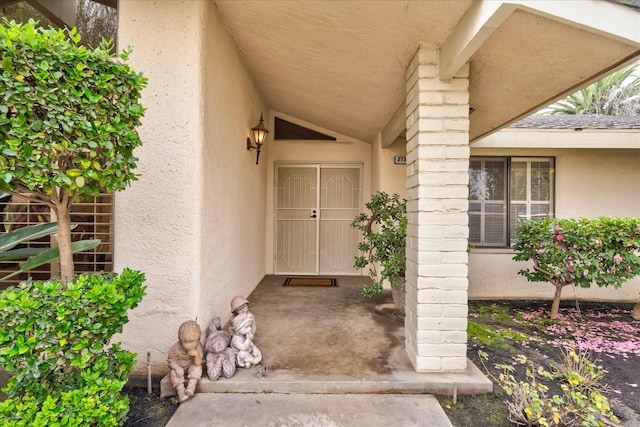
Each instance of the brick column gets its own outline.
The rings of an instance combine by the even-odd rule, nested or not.
[[[421,47],[407,69],[407,206],[408,214],[407,245],[407,285],[405,331],[406,337],[405,346],[416,371],[459,371],[466,369],[468,262],[468,205],[469,121],[468,64],[450,82],[439,81],[438,52]]]

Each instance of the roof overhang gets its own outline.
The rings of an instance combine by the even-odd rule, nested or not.
[[[486,0],[418,1],[315,1],[309,2],[216,0],[217,6],[269,106],[288,115],[361,141],[371,142],[381,131],[387,144],[391,144],[402,130],[402,111],[406,94],[405,70],[419,45],[441,50],[441,79],[449,79],[465,63],[470,62],[470,105],[476,110],[470,117],[470,138],[475,141],[632,62],[640,56],[640,13],[622,5],[603,0],[555,1],[490,1]]]
[[[216,4],[258,85],[268,106],[302,122],[309,123],[355,140],[370,142],[381,132],[384,146],[389,146],[404,130],[405,70],[419,46],[440,50],[440,79],[449,80],[466,62],[470,63],[470,104],[474,111],[470,118],[470,137],[472,141],[490,134],[640,58],[640,12],[612,1],[601,0],[513,1],[481,0],[445,0],[417,1],[395,0],[373,1],[345,0],[290,1],[286,0],[250,1],[217,0]],[[75,0],[26,0],[57,22],[70,24],[75,18]],[[114,7],[118,0],[96,0]],[[0,6],[16,2],[12,0],[0,0]]]
[[[547,149],[640,149],[640,129],[614,129],[610,130],[596,129],[535,129],[505,128],[473,143],[472,148]]]

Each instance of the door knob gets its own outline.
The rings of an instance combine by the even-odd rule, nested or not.
[[[311,218],[315,218],[317,217],[316,212],[316,210],[313,210],[312,213]]]

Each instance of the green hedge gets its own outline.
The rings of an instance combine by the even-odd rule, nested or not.
[[[81,275],[65,286],[54,280],[43,282],[29,282],[8,289],[0,293],[0,364],[12,375],[5,390],[9,398],[0,404],[0,418],[13,425],[69,425],[116,426],[124,420],[128,411],[128,398],[119,394],[135,362],[135,354],[122,349],[119,343],[110,344],[111,336],[120,332],[128,320],[128,311],[136,307],[144,295],[144,273],[126,268],[121,275]]]

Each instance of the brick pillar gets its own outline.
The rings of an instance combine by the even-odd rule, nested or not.
[[[468,205],[469,121],[468,64],[450,82],[439,81],[438,52],[421,47],[407,69],[407,208],[408,214],[407,245],[407,285],[405,331],[406,337],[405,346],[416,371],[459,371],[466,369],[468,262]]]

